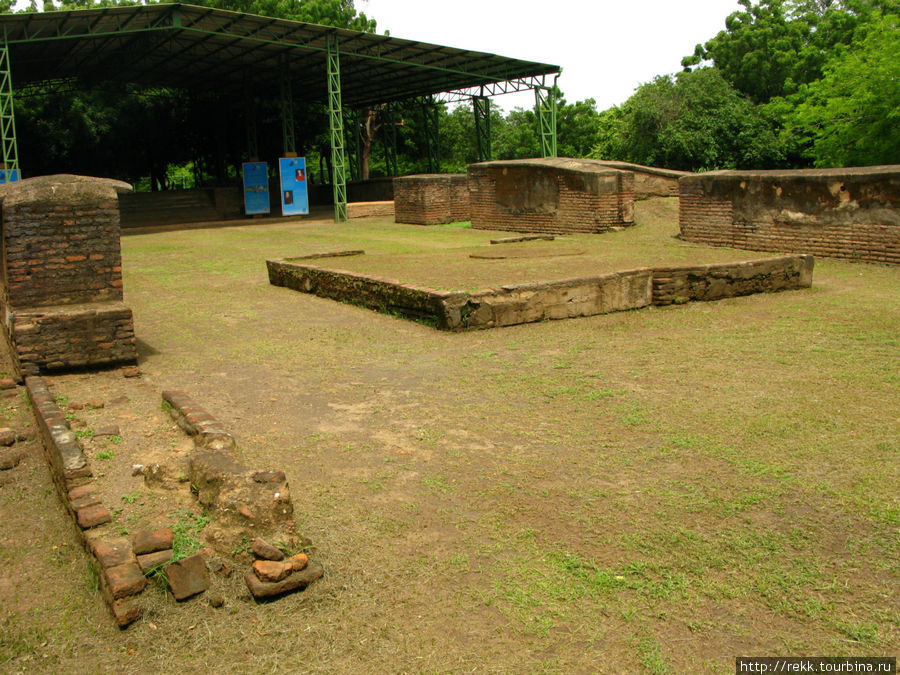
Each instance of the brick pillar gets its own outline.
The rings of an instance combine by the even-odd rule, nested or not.
[[[129,363],[136,360],[132,313],[123,303],[118,193],[132,190],[129,184],[114,180],[68,175],[56,175],[33,178],[0,186],[2,238],[0,256],[0,276],[5,333],[20,372],[30,374],[45,371]]]

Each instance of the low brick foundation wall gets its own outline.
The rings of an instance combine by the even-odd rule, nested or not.
[[[896,166],[790,171],[714,172],[681,178],[679,182],[681,236],[688,241],[753,250],[794,252],[900,265],[900,167]]]
[[[563,158],[487,162],[469,165],[468,170],[472,228],[534,233],[562,234],[571,233],[601,233],[613,228],[633,225],[634,197],[634,173],[609,168],[594,160],[579,160]]]
[[[153,573],[163,573],[176,600],[181,601],[205,592],[210,587],[209,567],[224,568],[211,547],[177,559],[172,528],[142,529],[125,536],[114,521],[115,511],[102,503],[102,471],[95,475],[76,434],[42,376],[27,376],[24,383],[34,410],[37,431],[60,499],[75,524],[81,542],[97,569],[101,593],[118,626],[125,628],[144,614],[140,596]],[[196,490],[198,500],[209,512],[211,521],[203,531],[204,539],[218,549],[221,556],[231,558],[252,539],[254,557],[278,561],[285,556],[257,536],[266,536],[272,541],[298,544],[291,495],[283,471],[251,470],[234,460],[235,441],[225,426],[183,392],[171,391],[162,394],[166,407],[179,426],[194,439],[195,450],[190,454],[190,477],[167,478],[165,467],[134,465],[142,471],[147,485]],[[269,599],[304,588],[325,573],[321,565],[300,554],[281,564],[279,580],[255,574],[256,565],[245,578],[249,592],[257,599]],[[174,503],[171,499],[163,508],[170,509]],[[125,377],[133,375],[124,368]]]
[[[284,260],[268,260],[267,265],[270,284],[340,301],[350,301],[386,313],[396,313],[412,319],[430,323],[441,329],[454,330],[460,322],[459,309],[463,303],[464,293],[437,290],[403,283],[394,280],[364,275],[343,270],[335,270]]]
[[[658,306],[696,301],[714,300],[759,293],[811,287],[814,264],[814,258],[808,254],[734,263],[723,263],[693,266],[653,267],[652,294],[652,304]]]
[[[63,175],[38,177],[0,186],[2,205],[2,256],[0,270],[5,331],[17,369],[22,373],[33,374],[41,371],[134,362],[137,357],[131,312],[123,303],[118,192],[131,190],[128,184],[106,179]]]
[[[395,222],[409,224],[430,225],[469,220],[470,216],[467,174],[419,174],[394,178],[394,200]]]
[[[403,283],[399,281],[283,260],[268,260],[267,267],[271,284],[359,305],[423,322],[443,330],[458,331],[506,326],[545,320],[589,316],[656,305],[666,305],[697,300],[713,300],[755,293],[797,289],[812,286],[813,256],[799,255],[752,261],[696,266],[645,268],[576,279],[511,285],[469,293],[437,290]]]
[[[118,625],[124,627],[141,617],[142,611],[135,599],[146,586],[147,581],[139,566],[128,541],[106,537],[102,538],[94,533],[94,529],[109,523],[113,518],[110,509],[102,503],[99,490],[95,484],[92,469],[82,450],[75,433],[70,430],[64,414],[59,408],[42,377],[29,375],[24,381],[35,412],[37,427],[48,464],[61,501],[73,519],[85,548],[94,558],[99,574],[100,590]]]

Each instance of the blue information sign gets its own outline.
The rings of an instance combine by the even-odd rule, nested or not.
[[[270,207],[267,162],[250,162],[243,164],[243,182],[245,211],[245,215],[266,214],[270,213]]]
[[[307,180],[305,157],[294,157],[292,158],[280,158],[279,162],[280,174],[281,195],[282,215],[309,214]]]
[[[0,184],[10,183],[15,182],[19,180],[19,175],[18,170],[14,169],[10,170],[0,169]]]

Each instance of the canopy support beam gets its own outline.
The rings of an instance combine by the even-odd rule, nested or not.
[[[332,33],[327,36],[326,42],[327,48],[327,74],[328,100],[331,146],[333,195],[334,203],[334,222],[344,222],[348,221],[347,208],[346,171],[340,68],[339,48],[337,36]]]

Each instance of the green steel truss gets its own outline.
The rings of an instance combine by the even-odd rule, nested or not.
[[[260,98],[282,97],[285,151],[295,151],[292,92],[301,92],[304,102],[326,103],[329,111],[336,220],[346,220],[346,176],[342,105],[355,109],[408,99],[426,98],[426,129],[430,171],[439,171],[439,147],[433,94],[443,92],[459,100],[533,88],[537,95],[543,153],[555,154],[555,89],[547,86],[546,79],[560,72],[558,66],[362,32],[178,3],[156,4],[0,15],[0,41],[5,40],[0,58],[0,112],[4,157],[8,165],[17,166],[12,92],[33,83],[72,81],[86,77],[133,83],[148,88],[179,88],[216,91],[240,97],[251,72],[253,93]],[[388,170],[396,174],[396,127],[384,124]],[[15,80],[11,76],[10,63],[15,63]],[[248,128],[248,149],[253,145]]]
[[[18,159],[11,71],[8,46],[5,41],[0,41],[0,130],[2,137],[2,170],[4,170],[4,181],[9,183],[11,178],[17,179],[21,178]]]
[[[386,103],[381,111],[382,119],[382,140],[384,148],[384,154],[387,173],[390,176],[398,176],[397,159],[397,124],[395,112],[395,105],[392,103]]]
[[[328,44],[327,75],[329,117],[330,125],[334,210],[334,222],[344,222],[348,221],[347,210],[346,173],[341,82],[339,43],[336,35],[328,35]]]
[[[424,137],[426,146],[428,173],[440,173],[440,167],[439,104],[433,96],[421,98],[421,106],[424,123]]]
[[[6,36],[16,67],[16,84],[102,73],[105,78],[154,86],[216,89],[240,89],[245,72],[253,72],[258,91],[277,91],[282,59],[287,58],[292,67],[294,91],[302,91],[306,100],[325,102],[328,96],[322,76],[332,37],[340,40],[344,103],[353,108],[482,86],[492,91],[517,90],[560,70],[557,66],[374,34],[184,4],[149,4],[136,6],[0,15],[0,33]]]
[[[490,98],[483,96],[473,96],[472,100],[475,122],[475,128],[477,152],[478,161],[488,161],[492,159],[490,115]]]
[[[557,157],[557,99],[555,83],[553,87],[535,87],[535,109],[539,131],[542,157]]]

